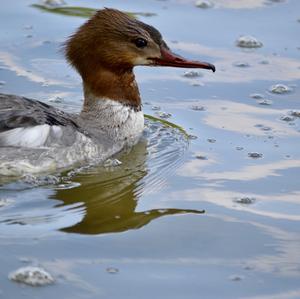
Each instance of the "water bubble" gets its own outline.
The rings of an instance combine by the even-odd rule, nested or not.
[[[270,105],[274,103],[270,100],[267,99],[263,99],[256,102],[260,105]]]
[[[280,119],[283,121],[290,122],[294,120],[294,117],[290,116],[282,116]]]
[[[64,0],[42,0],[42,3],[41,4],[49,8],[61,7],[62,6],[66,4]]]
[[[155,114],[160,118],[165,119],[170,118],[172,115],[170,113],[159,111],[161,112],[156,112]]]
[[[261,60],[259,63],[263,65],[268,65],[269,63],[269,61],[267,60]]]
[[[249,154],[248,152],[248,157],[256,159],[258,158],[262,158],[263,154],[255,152],[250,152]]]
[[[273,128],[266,126],[261,127],[261,130],[264,131],[271,131],[272,129]]]
[[[293,89],[288,86],[283,84],[274,84],[276,85],[272,85],[269,90],[270,90],[270,92],[277,94],[283,94],[290,93],[292,90]]]
[[[246,48],[259,48],[263,46],[262,42],[258,41],[255,37],[248,35],[244,36],[240,36],[236,41],[236,45],[239,47]]]
[[[201,8],[205,9],[209,8],[212,8],[214,6],[212,2],[208,0],[198,0],[195,2],[195,6]]]
[[[232,281],[237,281],[235,282],[240,281],[244,279],[244,276],[238,275],[231,275],[230,277],[229,275],[229,279]]]
[[[250,97],[254,99],[263,99],[264,97],[264,95],[257,93],[252,93],[254,94],[250,94]]]
[[[250,65],[248,62],[237,61],[239,62],[234,62],[233,65],[237,67],[243,68],[247,68],[251,66]]]
[[[161,108],[162,107],[158,106],[155,105],[150,108],[155,111],[157,110],[160,110]]]
[[[188,71],[184,72],[183,76],[189,78],[195,78],[202,77],[203,75],[201,72],[192,70],[190,71]]]
[[[194,140],[198,138],[199,137],[193,134],[189,134],[188,137],[189,139]]]
[[[198,105],[194,105],[190,107],[192,108],[191,109],[195,111],[205,111],[205,107]]]
[[[206,156],[200,155],[196,155],[195,158],[201,160],[207,160],[208,158]]]
[[[190,83],[190,85],[196,87],[200,86],[204,86],[205,84],[202,82],[198,81],[194,81]]]
[[[206,140],[210,143],[215,143],[216,141],[216,139],[210,138],[209,138]]]
[[[260,128],[264,126],[263,124],[257,124],[254,126]]]
[[[118,268],[110,267],[106,269],[106,272],[110,274],[115,274],[119,273],[119,269]]]
[[[249,204],[253,204],[256,200],[256,198],[252,197],[239,197],[241,198],[236,198],[235,197],[234,202],[241,204],[245,204],[247,205]]]
[[[34,267],[28,266],[30,267],[24,267],[20,268],[13,272],[9,274],[9,279],[16,282],[21,283],[23,283],[32,286],[42,286],[52,284],[54,283],[54,278],[47,272],[43,269],[39,267]]]

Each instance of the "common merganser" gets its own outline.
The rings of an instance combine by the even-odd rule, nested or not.
[[[67,41],[65,45],[65,52],[67,60],[79,73],[83,79],[84,101],[82,112],[78,115],[66,113],[39,101],[13,95],[0,94],[0,175],[18,175],[30,172],[52,171],[95,159],[100,161],[104,161],[124,148],[136,144],[140,137],[144,128],[144,117],[142,112],[140,95],[133,71],[133,67],[138,65],[155,66],[164,66],[190,68],[203,68],[215,71],[214,65],[204,62],[187,60],[171,52],[158,30],[117,10],[105,8],[99,11],[77,30]]]

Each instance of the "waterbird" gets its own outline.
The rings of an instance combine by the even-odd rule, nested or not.
[[[141,98],[133,70],[134,66],[157,66],[210,69],[215,73],[215,66],[206,62],[188,60],[172,52],[157,29],[134,18],[125,13],[115,9],[106,8],[98,11],[72,35],[67,40],[64,45],[64,50],[67,61],[75,68],[82,78],[84,100],[82,109],[79,114],[67,113],[40,101],[14,95],[0,94],[0,175],[18,175],[26,173],[46,172],[73,166],[77,163],[81,163],[93,160],[103,161],[120,151],[125,147],[131,147],[137,143],[142,134],[144,127],[144,116],[142,110]]]

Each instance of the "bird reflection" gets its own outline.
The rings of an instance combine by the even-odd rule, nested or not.
[[[86,174],[79,175],[73,180],[81,184],[77,188],[58,190],[55,198],[61,200],[65,206],[81,202],[85,205],[85,214],[82,220],[78,223],[69,227],[63,228],[61,230],[68,233],[91,234],[115,233],[140,228],[154,220],[163,216],[187,213],[193,213],[200,214],[205,212],[197,210],[169,209],[156,209],[140,212],[136,211],[138,201],[143,191],[149,184],[157,182],[157,180],[153,180],[153,176],[159,176],[159,169],[151,170],[151,164],[147,168],[147,163],[151,163],[151,159],[147,159],[147,141],[143,140],[138,144],[128,153],[122,155],[122,165],[111,169],[100,167]],[[167,167],[164,163],[160,163],[160,168]]]

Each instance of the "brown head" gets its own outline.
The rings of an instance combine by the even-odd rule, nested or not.
[[[118,10],[106,8],[98,11],[95,15],[79,28],[77,32],[67,41],[66,48],[66,56],[69,62],[75,67],[82,77],[85,87],[96,96],[119,100],[132,105],[140,105],[140,100],[138,91],[132,70],[134,66],[140,65],[157,66],[166,66],[192,68],[203,68],[215,71],[215,67],[211,64],[197,61],[189,61],[171,52],[169,48],[162,38],[161,34],[153,27],[141,22]]]

